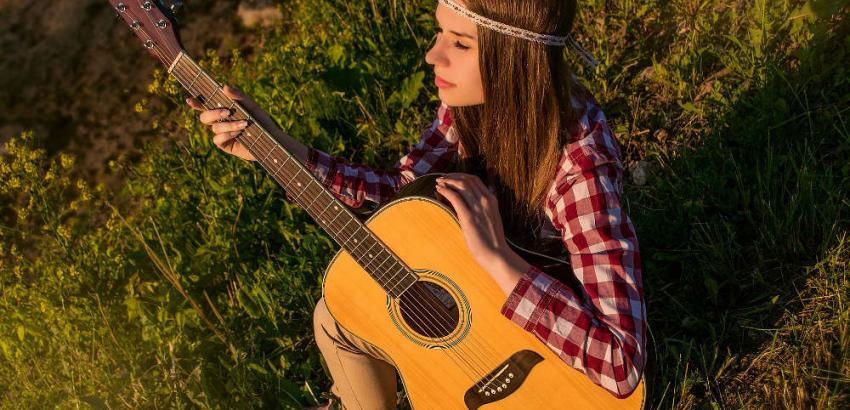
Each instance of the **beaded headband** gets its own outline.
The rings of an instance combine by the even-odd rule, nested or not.
[[[442,4],[456,13],[465,17],[477,24],[507,35],[552,46],[564,46],[568,45],[589,65],[594,68],[598,65],[598,61],[587,51],[580,46],[570,34],[563,36],[557,36],[537,33],[490,19],[473,12],[452,0],[437,0]]]

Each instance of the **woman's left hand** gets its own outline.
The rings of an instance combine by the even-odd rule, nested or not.
[[[437,192],[448,200],[456,212],[468,249],[478,263],[490,273],[503,289],[512,289],[511,285],[516,283],[523,272],[504,271],[506,266],[515,266],[518,256],[507,244],[496,197],[477,176],[464,173],[449,173],[437,179]]]

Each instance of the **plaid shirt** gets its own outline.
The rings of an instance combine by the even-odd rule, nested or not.
[[[545,203],[545,212],[551,225],[555,227],[566,249],[574,275],[582,284],[582,293],[578,294],[562,282],[533,266],[521,278],[501,309],[503,315],[542,341],[566,363],[585,374],[589,379],[618,397],[626,397],[637,387],[644,368],[646,321],[639,250],[634,227],[620,205],[623,171],[618,145],[597,102],[587,90],[582,88],[584,97],[571,102],[583,111],[577,133],[564,148],[555,180]],[[456,161],[457,137],[451,125],[451,108],[441,102],[432,125],[424,131],[419,142],[389,170],[377,170],[361,164],[355,164],[312,148],[308,150],[307,168],[346,205],[358,208],[366,199],[381,205],[392,199],[401,186],[428,172],[445,172]]]

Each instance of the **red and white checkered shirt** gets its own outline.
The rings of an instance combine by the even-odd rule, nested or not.
[[[645,365],[646,318],[639,251],[634,227],[622,208],[620,201],[623,173],[619,147],[596,100],[586,89],[582,88],[584,96],[571,102],[583,111],[577,133],[565,147],[544,209],[550,228],[554,227],[564,244],[573,273],[583,286],[580,295],[562,282],[533,266],[524,274],[500,310],[503,315],[541,340],[566,363],[582,372],[592,381],[618,397],[628,396],[638,385]],[[428,172],[446,172],[457,159],[457,137],[451,126],[451,108],[441,102],[434,121],[408,153],[387,170],[377,170],[362,164],[355,164],[312,148],[308,150],[307,168],[338,198],[348,206],[359,207],[365,199],[381,205],[392,199],[401,186]]]

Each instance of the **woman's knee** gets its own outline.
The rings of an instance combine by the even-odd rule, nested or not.
[[[317,336],[321,330],[328,328],[327,324],[331,321],[331,318],[325,302],[324,298],[320,298],[316,305],[314,309],[313,316],[313,322],[314,332]]]

